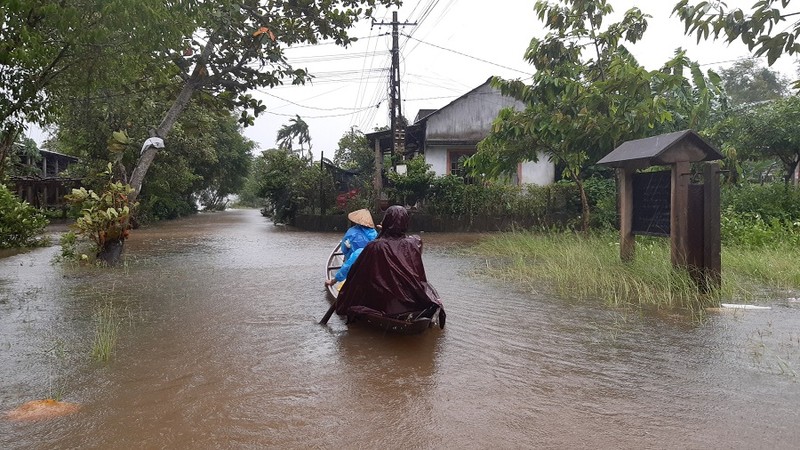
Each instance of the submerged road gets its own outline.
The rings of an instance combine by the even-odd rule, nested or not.
[[[416,336],[394,336],[346,325],[335,315],[325,327],[316,323],[329,307],[323,287],[324,263],[340,234],[301,232],[274,226],[254,210],[234,210],[222,213],[204,214],[135,231],[126,245],[127,265],[113,270],[51,265],[57,246],[0,258],[0,411],[8,411],[30,400],[56,395],[81,407],[76,413],[49,420],[19,422],[0,417],[0,448],[744,448],[796,448],[799,439],[800,305],[777,299],[771,310],[720,313],[701,325],[679,315],[636,313],[553,296],[543,287],[531,290],[504,285],[480,274],[487,262],[458,251],[475,239],[475,235],[425,234],[425,268],[448,308],[447,328]],[[91,358],[100,308],[111,304],[120,323],[115,353],[108,363]]]

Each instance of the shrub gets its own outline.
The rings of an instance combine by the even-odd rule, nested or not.
[[[597,229],[615,229],[618,225],[617,196],[615,179],[592,177],[586,180],[584,185],[590,204],[591,212],[590,221],[591,227]]]
[[[758,214],[748,212],[742,213],[735,211],[731,206],[722,211],[721,220],[721,228],[722,242],[749,247],[772,247],[780,245],[787,245],[792,248],[800,245],[800,220],[779,219],[775,218],[767,221]]]
[[[479,216],[506,217],[511,218],[517,223],[548,228],[555,226],[569,226],[577,220],[580,213],[580,207],[577,189],[573,183],[559,183],[547,186],[530,185],[518,186],[494,183],[478,184],[466,184],[460,177],[450,175],[434,179],[425,200],[425,209],[427,213],[468,219]]]
[[[734,186],[725,186],[721,193],[721,201],[724,209],[730,208],[734,211],[743,214],[757,215],[764,221],[769,223],[776,219],[780,221],[800,219],[800,189],[783,183],[769,183],[764,185],[748,183]]]
[[[46,245],[50,241],[45,237],[41,236],[48,223],[47,218],[26,202],[20,200],[4,185],[0,184],[0,248],[16,248]]]
[[[402,175],[390,170],[387,175],[389,182],[386,191],[389,198],[392,203],[408,205],[413,205],[424,198],[428,192],[435,178],[434,172],[430,170],[430,165],[425,162],[424,156],[419,155],[405,162],[407,169],[406,173]]]
[[[108,169],[105,174],[109,179],[103,191],[98,194],[94,191],[83,188],[73,189],[71,194],[65,197],[71,204],[79,209],[80,213],[73,227],[77,235],[90,240],[94,244],[97,255],[109,263],[113,264],[119,255],[113,255],[113,249],[118,246],[121,252],[121,245],[128,236],[131,225],[131,211],[138,205],[129,203],[128,196],[134,191],[129,185],[111,181],[111,165],[109,162]],[[111,252],[108,259],[102,255]]]
[[[780,183],[773,183],[761,185],[747,183],[737,186],[726,186],[722,189],[721,198],[722,203],[721,226],[722,239],[724,243],[753,247],[773,247],[779,244],[800,245],[800,189]]]

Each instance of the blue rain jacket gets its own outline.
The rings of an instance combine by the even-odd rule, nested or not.
[[[345,262],[347,261],[355,250],[365,247],[368,243],[377,237],[377,232],[375,229],[356,224],[349,228],[345,234],[341,242],[341,249],[344,255]]]
[[[342,266],[335,275],[335,279],[340,282],[346,279],[348,273],[352,265],[361,253],[364,248],[359,248],[351,253],[350,257],[345,260]]]
[[[344,257],[344,263],[334,276],[337,281],[342,281],[346,278],[351,266],[366,245],[377,237],[377,230],[357,224],[348,229],[341,242],[341,247]]]

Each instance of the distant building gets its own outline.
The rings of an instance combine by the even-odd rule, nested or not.
[[[440,109],[423,109],[418,112],[413,123],[406,128],[404,138],[406,147],[402,150],[407,158],[423,154],[432,171],[441,176],[450,174],[463,175],[463,160],[477,152],[477,144],[489,134],[493,122],[502,108],[512,107],[519,110],[524,109],[524,104],[510,97],[504,96],[487,81],[479,86],[454,100]],[[523,162],[519,164],[515,173],[509,174],[513,184],[526,184],[549,185],[555,180],[555,165],[545,157],[541,157],[538,162]],[[377,140],[385,157],[392,154],[394,141],[391,129],[367,134],[368,141],[373,148]]]
[[[10,176],[11,186],[8,187],[21,198],[36,207],[42,208],[47,207],[60,207],[64,205],[64,195],[70,193],[73,187],[77,187],[80,183],[79,179],[65,177],[61,174],[71,165],[78,162],[78,158],[60,153],[44,150],[39,150],[39,158],[28,155],[21,155],[19,164],[15,175]]]

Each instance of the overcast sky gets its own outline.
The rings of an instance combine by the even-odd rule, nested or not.
[[[398,20],[417,24],[400,28],[402,113],[411,121],[420,109],[437,109],[496,75],[508,78],[530,78],[531,68],[521,59],[532,37],[545,35],[541,24],[534,15],[534,0],[407,0],[398,11]],[[287,50],[288,60],[297,67],[306,68],[317,77],[306,86],[283,86],[253,93],[267,104],[267,112],[256,119],[255,125],[244,130],[245,135],[256,142],[260,150],[274,148],[277,130],[298,113],[308,124],[316,161],[323,151],[325,157],[332,158],[339,139],[352,125],[365,132],[388,125],[388,69],[390,65],[391,26],[374,26],[365,21],[352,32],[360,41],[346,49],[328,45],[298,47]],[[682,23],[669,15],[677,0],[609,0],[618,16],[635,5],[652,17],[644,39],[631,49],[646,69],[657,69],[680,47],[686,49],[690,58],[698,61],[706,68],[718,69],[728,67],[738,59],[751,57],[744,45],[710,41],[697,44],[693,38],[684,36]],[[796,79],[793,58],[785,56],[773,66],[791,79]],[[730,7],[749,8],[755,0],[727,0]],[[393,12],[381,10],[378,21],[391,22]],[[40,133],[33,131],[31,136],[40,142]]]

